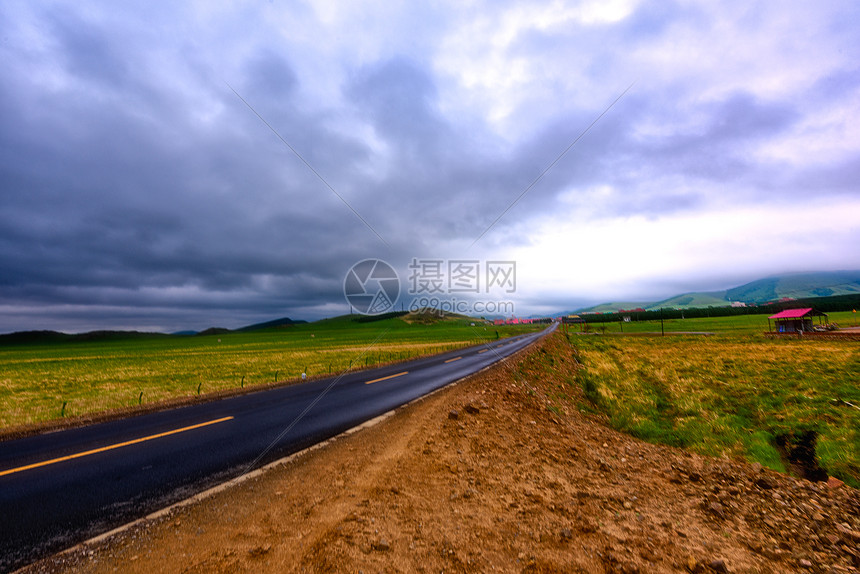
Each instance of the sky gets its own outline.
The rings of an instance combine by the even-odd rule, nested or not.
[[[851,0],[808,2],[599,0],[595,1],[267,2],[39,2],[6,0],[0,8],[0,333],[41,328],[75,332],[97,329],[181,330],[240,326],[281,317],[311,320],[350,312],[343,285],[352,265],[369,258],[387,262],[400,278],[398,309],[430,295],[442,301],[499,304],[518,317],[557,312],[606,301],[656,300],[687,291],[723,289],[782,272],[860,269],[860,4]]]

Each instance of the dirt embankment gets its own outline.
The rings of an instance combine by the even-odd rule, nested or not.
[[[36,564],[27,572],[518,572],[631,573],[672,572],[843,573],[860,571],[860,494],[847,486],[798,480],[739,462],[706,458],[632,439],[580,414],[574,405],[578,390],[570,384],[576,365],[567,342],[558,334],[497,367],[403,409],[379,425],[340,438],[253,479],[92,546]],[[558,407],[561,393],[574,398]]]

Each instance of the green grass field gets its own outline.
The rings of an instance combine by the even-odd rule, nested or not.
[[[681,332],[705,332],[722,333],[726,332],[760,334],[768,330],[768,314],[754,314],[729,317],[711,317],[664,320],[663,327],[666,333]],[[605,328],[605,333],[620,333],[661,332],[661,324],[659,320],[645,321],[633,321],[628,323],[614,322],[588,324],[589,332],[603,333]],[[856,322],[860,320],[853,312],[842,312],[828,313],[828,320],[843,327],[854,326]],[[580,329],[579,325],[570,325],[568,329],[572,332]]]
[[[569,334],[583,367],[577,377],[590,402],[580,407],[605,413],[613,427],[647,440],[688,448],[707,455],[743,457],[780,471],[787,470],[777,446],[781,436],[790,441],[811,430],[818,434],[816,454],[824,471],[860,488],[860,392],[860,342],[765,337],[766,315],[679,320],[666,325],[666,331],[709,331],[715,335],[632,336],[593,336]],[[851,314],[832,314],[830,319],[848,327]],[[650,327],[626,323],[644,331],[654,331],[652,323]]]
[[[704,454],[745,458],[782,471],[786,469],[776,445],[780,436],[791,436],[812,430],[818,434],[816,454],[826,472],[860,488],[860,409],[846,404],[860,405],[860,342],[766,338],[767,315],[665,320],[665,332],[708,332],[714,335],[620,336],[620,324],[606,324],[606,336],[582,336],[575,326],[568,326],[568,336],[582,365],[576,379],[590,401],[580,404],[580,409],[604,413],[612,426],[644,439],[687,448]],[[237,388],[300,380],[300,373],[321,376],[434,353],[541,328],[537,326],[488,326],[459,317],[421,325],[398,318],[362,323],[344,317],[265,331],[201,336],[0,346],[0,429],[63,418],[81,416]],[[659,321],[624,323],[624,333],[660,332]],[[846,327],[853,323],[853,313],[833,313],[829,320]],[[599,324],[588,327],[600,334]]]
[[[265,331],[201,336],[110,340],[0,346],[0,428],[16,427],[66,417],[75,417],[241,387],[250,387],[281,381],[297,381],[303,371],[311,377],[338,373],[440,352],[496,338],[509,336],[537,328],[530,326],[491,327],[466,319],[453,317],[427,324],[410,323],[400,318],[361,323],[348,316]]]

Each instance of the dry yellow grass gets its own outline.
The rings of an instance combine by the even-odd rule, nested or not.
[[[705,454],[748,458],[784,471],[783,459],[773,445],[775,437],[812,430],[818,434],[818,456],[827,471],[853,484],[860,484],[860,410],[845,405],[843,400],[860,406],[860,345],[850,341],[767,339],[762,336],[725,334],[708,337],[695,336],[653,337],[571,337],[584,365],[583,380],[593,387],[590,395],[614,426],[650,440],[688,447]]]
[[[471,325],[471,321],[438,321],[431,325],[411,325],[395,318],[373,323],[358,323],[348,317],[272,331],[226,334],[198,337],[153,338],[24,345],[0,347],[0,429],[121,409],[130,409],[164,401],[221,392],[231,389],[300,381],[301,373],[316,377],[429,355],[479,342],[489,336],[488,331]],[[502,328],[502,335],[513,334],[523,329]]]

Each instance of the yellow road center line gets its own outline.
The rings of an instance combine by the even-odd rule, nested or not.
[[[0,471],[0,476],[3,476],[57,463],[87,456],[123,447],[148,441],[196,429],[230,420],[235,417],[229,416],[218,419],[161,433],[127,441],[83,452],[28,465],[3,471]]]
[[[392,375],[376,379],[370,381],[366,381],[365,384],[370,384],[390,379],[402,376],[408,374],[408,370],[403,372]]]
[[[443,362],[448,363],[452,362],[462,359],[462,356],[454,358],[445,361]]]
[[[486,352],[490,349],[483,349],[478,352],[478,354],[481,354]]]

